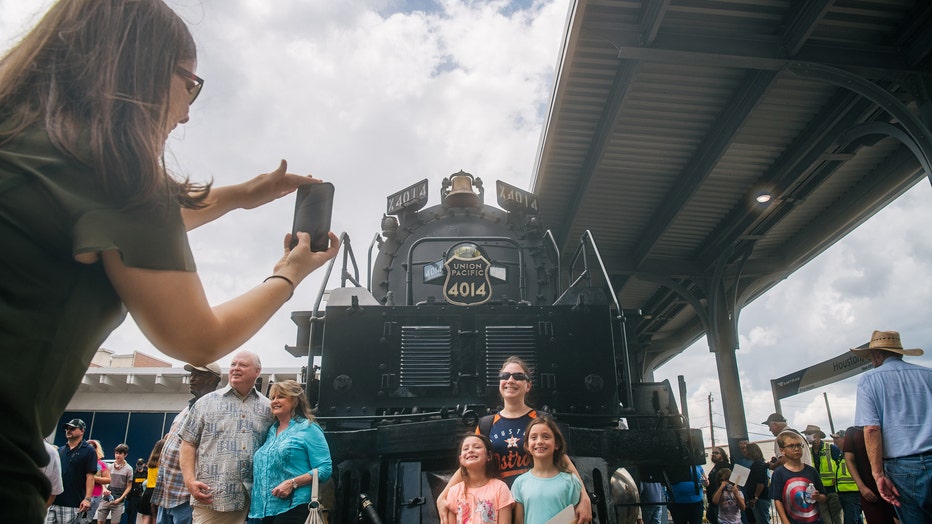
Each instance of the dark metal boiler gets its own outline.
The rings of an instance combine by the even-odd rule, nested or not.
[[[313,310],[291,314],[298,327],[297,344],[287,350],[309,358],[308,392],[331,448],[334,466],[333,496],[326,501],[332,522],[354,522],[375,510],[383,522],[438,523],[435,500],[455,466],[456,444],[464,432],[473,430],[479,417],[499,407],[497,372],[508,355],[520,355],[534,370],[530,404],[551,413],[564,428],[572,458],[584,478],[597,522],[626,522],[632,512],[632,483],[636,480],[678,481],[688,479],[688,464],[704,463],[701,435],[685,426],[667,383],[641,383],[629,377],[623,311],[608,280],[592,235],[584,234],[575,253],[561,258],[551,233],[543,227],[535,195],[499,181],[495,186],[498,208],[486,204],[482,180],[461,171],[442,180],[441,204],[426,208],[429,182],[425,179],[388,197],[386,213],[369,249],[370,271],[367,282],[360,282],[356,260],[348,236],[343,236],[341,287],[329,291],[324,312],[320,308],[326,294],[322,288]],[[625,468],[619,479],[609,483],[617,468]],[[567,271],[561,271],[561,260],[569,260]]]

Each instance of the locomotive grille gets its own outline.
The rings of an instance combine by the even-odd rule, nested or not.
[[[399,380],[400,386],[406,387],[425,386],[449,386],[450,382],[451,342],[451,328],[447,326],[403,326],[401,332],[401,346]]]
[[[536,369],[535,333],[533,326],[486,326],[485,333],[486,361],[486,368],[487,386],[497,389],[499,384],[498,373],[506,359],[511,356],[518,356],[529,366],[533,373]]]

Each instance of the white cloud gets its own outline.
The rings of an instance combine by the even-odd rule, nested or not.
[[[206,79],[204,90],[191,109],[191,122],[177,128],[168,143],[177,171],[196,180],[214,179],[218,185],[240,182],[275,168],[280,158],[287,158],[291,172],[311,173],[336,184],[333,229],[350,233],[360,260],[378,228],[387,195],[426,177],[434,195],[442,178],[463,168],[491,184],[497,179],[527,187],[549,95],[569,1],[526,2],[444,1],[437,2],[284,0],[166,0],[188,23],[198,45],[198,75]],[[294,199],[287,198],[253,211],[238,211],[190,233],[191,242],[208,298],[216,305],[261,282],[281,255],[283,235],[290,230]],[[321,284],[321,271],[307,280],[291,300],[246,346],[260,353],[266,366],[303,364],[281,348],[294,342],[296,331],[289,312],[311,309]],[[0,34],[4,37],[29,26],[29,13],[42,13],[51,1],[0,0]],[[156,353],[129,319],[104,344],[119,353],[135,350]]]

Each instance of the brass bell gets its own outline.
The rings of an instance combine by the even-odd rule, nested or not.
[[[482,202],[480,197],[474,190],[474,178],[471,174],[460,171],[449,177],[451,188],[444,196],[443,205],[447,207],[475,207],[481,205]]]

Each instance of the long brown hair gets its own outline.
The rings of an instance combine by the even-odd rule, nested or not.
[[[493,456],[491,440],[487,436],[477,433],[468,433],[460,440],[460,444],[458,448],[459,452],[458,456],[462,453],[462,449],[466,441],[471,438],[477,438],[483,443],[489,458],[485,467],[485,475],[487,479],[497,478],[498,474],[498,468]],[[461,476],[465,479],[469,479],[469,473],[465,466],[460,465]]]
[[[159,467],[161,453],[166,439],[159,439],[155,444],[150,454],[147,464],[147,468],[155,468]]]
[[[567,447],[566,440],[553,418],[547,415],[540,414],[528,424],[525,430],[523,446],[530,456],[529,437],[532,428],[536,425],[544,425],[551,430],[554,436],[555,449],[553,455],[553,463],[556,468],[561,471],[566,471],[563,461],[563,457],[567,455]]]
[[[755,443],[748,443],[746,446],[747,454],[746,452],[747,457],[753,461],[763,460],[763,455],[762,451],[759,446]]]
[[[114,203],[127,207],[151,207],[162,203],[167,193],[185,207],[200,208],[211,186],[175,180],[166,172],[164,155],[171,81],[179,62],[196,59],[195,43],[184,22],[161,0],[59,0],[42,19],[0,62],[0,122],[5,122],[0,144],[10,141],[29,128],[43,127],[54,146],[65,154],[91,167],[100,186]]]

